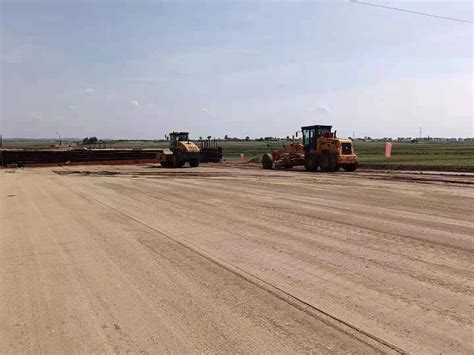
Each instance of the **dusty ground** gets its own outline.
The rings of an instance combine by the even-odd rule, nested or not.
[[[465,174],[428,174],[365,172],[331,174],[273,171],[209,165],[195,169],[162,169],[149,166],[85,166],[7,170],[0,171],[0,352],[136,352],[140,351],[221,352],[353,352],[474,353],[474,310],[474,222],[474,175]]]

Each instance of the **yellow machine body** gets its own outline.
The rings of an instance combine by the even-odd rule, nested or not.
[[[200,150],[197,145],[189,140],[189,132],[171,132],[169,136],[170,138],[170,145],[169,149],[162,149],[157,154],[157,161],[164,167],[171,167],[178,168],[183,167],[187,162],[191,167],[195,167],[199,166],[200,160]]]
[[[177,147],[181,152],[194,153],[199,153],[200,151],[200,150],[197,145],[190,141],[178,141],[177,143]]]
[[[324,172],[330,172],[337,171],[342,168],[346,171],[355,171],[359,165],[357,157],[355,153],[352,140],[336,137],[336,132],[332,132],[332,126],[328,125],[314,125],[301,127],[302,137],[302,143],[294,141],[293,144],[271,153],[265,153],[262,158],[262,165],[264,169],[281,168],[289,169],[295,166],[304,165],[307,171],[313,171],[320,170]]]
[[[346,164],[357,164],[357,155],[355,154],[352,142],[350,139],[332,138],[327,138],[323,137],[323,138],[318,139],[316,151],[318,155],[324,152],[333,155],[336,159],[337,165],[342,166]]]

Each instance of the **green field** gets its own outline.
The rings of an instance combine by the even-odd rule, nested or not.
[[[361,164],[374,167],[403,168],[438,170],[463,171],[474,171],[474,142],[435,142],[403,143],[394,142],[392,148],[392,156],[388,159],[384,158],[385,142],[363,142],[357,141],[353,144],[360,159]]]
[[[384,158],[385,142],[371,142],[355,140],[354,146],[362,166],[372,168],[442,170],[451,171],[469,171],[474,172],[474,142],[435,142],[431,141],[414,143],[393,142],[392,157],[388,159]],[[280,148],[290,142],[282,141],[222,141],[218,143],[223,147],[225,161],[237,161],[242,153],[247,160],[260,157],[263,153]],[[168,146],[168,142],[144,140],[116,140],[107,142],[107,148],[162,148]],[[38,149],[51,147],[58,142],[54,140],[3,140],[3,148],[17,148]]]
[[[385,142],[374,142],[354,141],[354,146],[360,162],[363,166],[373,168],[412,169],[442,170],[453,171],[470,171],[474,172],[474,142],[434,142],[402,143],[394,142],[392,148],[392,158],[386,159],[384,155],[385,151]],[[260,157],[263,153],[282,146],[287,142],[280,141],[270,142],[270,149],[267,142],[253,142],[223,142],[223,146],[225,157],[230,160],[239,158],[240,153],[244,153],[246,158],[250,159],[256,157]]]

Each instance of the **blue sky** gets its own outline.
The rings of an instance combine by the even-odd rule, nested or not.
[[[79,137],[94,135],[103,138],[161,138],[170,130],[190,130],[193,136],[289,136],[302,125],[316,123],[334,124],[340,135],[373,136],[417,136],[420,125],[425,135],[471,137],[473,133],[473,25],[359,5],[344,0],[318,1],[54,1],[1,1],[1,133],[6,137],[53,137],[58,130],[62,136]],[[391,1],[371,0],[371,2],[473,21],[473,4],[469,1]]]

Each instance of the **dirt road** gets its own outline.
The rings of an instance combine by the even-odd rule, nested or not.
[[[196,352],[353,352],[474,353],[474,281],[474,188],[472,175],[450,176],[434,174],[411,180],[409,173],[392,174],[380,172],[325,174],[207,166],[195,169],[169,170],[146,166],[78,167],[0,170],[0,351],[45,353],[153,351]]]

